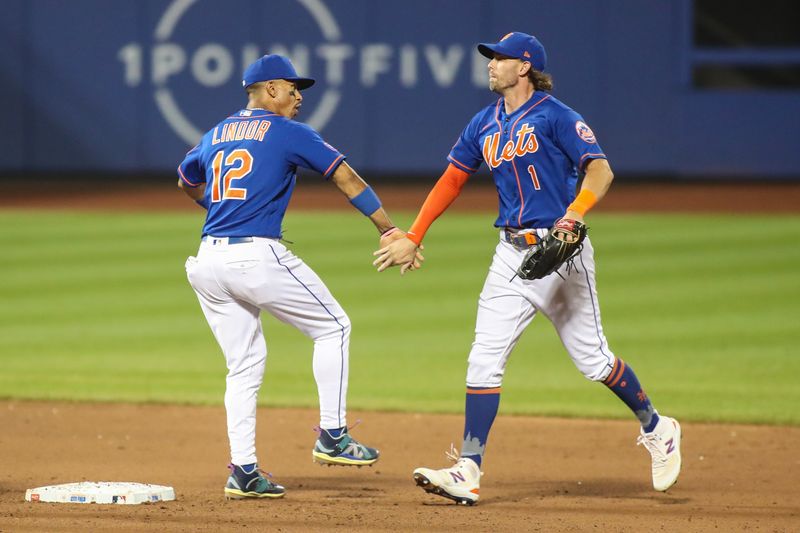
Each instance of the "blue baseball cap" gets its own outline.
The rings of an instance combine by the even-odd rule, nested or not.
[[[257,82],[279,79],[290,81],[295,83],[300,90],[306,89],[314,85],[315,79],[299,77],[296,72],[290,60],[286,57],[275,54],[270,55],[265,55],[248,66],[244,73],[242,84],[245,87]]]
[[[512,32],[507,34],[496,43],[480,43],[477,47],[480,54],[492,60],[494,52],[495,53],[529,62],[535,70],[544,71],[546,66],[547,60],[545,49],[539,40],[533,36],[520,32]]]

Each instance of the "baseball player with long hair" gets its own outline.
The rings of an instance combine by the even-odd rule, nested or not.
[[[376,463],[380,452],[357,441],[348,433],[346,418],[349,345],[351,326],[348,316],[319,277],[283,244],[281,224],[296,182],[297,166],[317,171],[336,185],[358,211],[367,216],[379,231],[381,247],[405,234],[394,227],[375,193],[345,161],[345,156],[328,144],[310,126],[294,121],[303,100],[301,91],[314,85],[314,79],[299,77],[288,58],[268,54],[251,64],[244,73],[243,85],[248,95],[248,105],[220,122],[204,135],[200,143],[190,150],[178,168],[179,187],[207,211],[199,252],[186,261],[187,276],[211,329],[224,354],[228,368],[225,401],[231,458],[231,473],[223,492],[227,498],[282,498],[285,488],[266,478],[258,467],[255,445],[257,395],[263,380],[267,351],[259,313],[264,310],[313,339],[313,371],[318,390],[320,409],[319,437],[311,454],[315,461],[331,465],[360,466]]]
[[[587,237],[579,254],[553,273],[531,281],[515,275],[528,250],[547,236],[550,228],[574,226],[606,193],[614,176],[595,135],[580,115],[551,95],[552,79],[546,72],[546,53],[538,38],[514,31],[496,43],[478,44],[478,51],[488,59],[489,88],[501,97],[475,115],[463,131],[448,156],[449,165],[428,196],[406,237],[375,252],[378,270],[401,264],[401,273],[415,269],[414,254],[431,224],[455,199],[470,175],[485,161],[492,174],[499,197],[499,216],[495,222],[500,238],[479,300],[474,341],[468,360],[465,423],[461,450],[454,466],[442,469],[417,468],[412,476],[422,489],[466,505],[478,501],[482,462],[489,432],[498,410],[502,382],[508,358],[526,327],[539,311],[551,321],[574,364],[586,378],[603,383],[628,406],[642,424],[638,440],[651,454],[653,488],[663,492],[676,482],[681,466],[680,446],[681,430],[677,420],[658,414],[630,366],[611,352],[602,328],[596,288],[593,248]],[[580,170],[585,173],[580,190],[576,193]]]

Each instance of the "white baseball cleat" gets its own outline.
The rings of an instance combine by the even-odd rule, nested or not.
[[[637,440],[637,445],[644,445],[651,455],[652,461],[652,476],[654,489],[658,491],[666,491],[677,481],[681,468],[681,428],[677,420],[664,416],[659,415],[660,419],[653,431],[647,434],[642,431]]]
[[[453,467],[438,470],[423,468],[417,468],[413,474],[416,484],[426,491],[455,501],[460,504],[467,505],[473,505],[479,498],[479,489],[481,473],[480,469],[476,462],[468,458],[460,458]]]

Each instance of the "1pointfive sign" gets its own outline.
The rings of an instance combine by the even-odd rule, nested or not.
[[[274,53],[289,56],[300,75],[317,78],[323,92],[313,109],[305,111],[304,121],[320,132],[330,120],[345,95],[342,90],[346,79],[355,79],[362,88],[369,89],[384,83],[396,84],[405,89],[412,89],[429,79],[439,87],[446,88],[454,85],[459,73],[465,71],[475,87],[486,87],[486,60],[474,51],[474,44],[467,42],[444,45],[377,42],[352,44],[347,42],[334,15],[322,0],[277,0],[270,3],[270,10],[280,7],[296,11],[297,17],[291,21],[291,28],[280,24],[264,26],[264,37],[271,41],[265,46],[244,40],[233,45],[229,40],[244,32],[235,33],[219,30],[218,36],[203,30],[201,43],[190,43],[198,33],[186,23],[186,18],[197,10],[210,19],[221,4],[200,0],[172,0],[156,24],[153,42],[149,44],[131,42],[119,49],[117,57],[122,62],[125,84],[134,88],[144,83],[151,84],[155,102],[162,116],[176,134],[188,144],[196,144],[204,132],[179,104],[179,95],[173,84],[182,76],[208,90],[218,89],[229,84],[241,85],[241,76],[246,66],[265,53]],[[290,29],[304,28],[309,31],[297,32]]]

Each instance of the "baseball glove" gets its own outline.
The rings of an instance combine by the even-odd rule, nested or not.
[[[580,252],[583,246],[583,241],[587,234],[587,227],[580,221],[562,218],[558,220],[545,237],[527,251],[521,264],[517,271],[517,275],[526,280],[540,279],[556,271],[560,266],[569,261]]]

